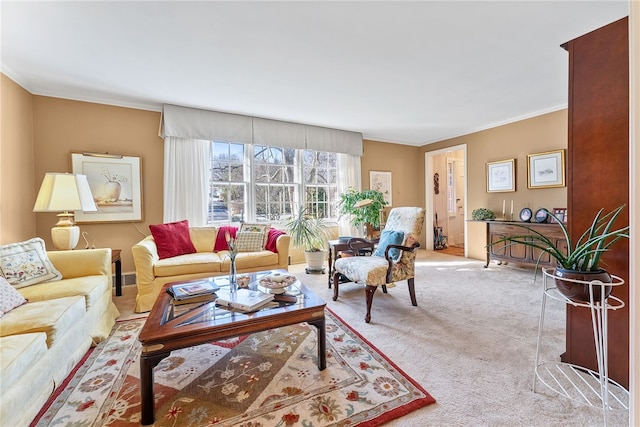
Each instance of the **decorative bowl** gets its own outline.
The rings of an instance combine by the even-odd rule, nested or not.
[[[268,276],[264,278],[259,280],[259,285],[267,289],[271,293],[285,293],[285,288],[296,282],[297,278],[295,276],[285,275],[281,275],[282,279],[279,281],[273,281],[272,276]],[[280,277],[276,278],[280,280]]]

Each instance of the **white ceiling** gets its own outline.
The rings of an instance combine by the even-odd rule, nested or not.
[[[418,146],[563,108],[567,101],[567,55],[560,44],[628,15],[628,1],[440,1],[246,2],[199,1],[195,2],[143,1],[40,2],[1,1],[1,71],[34,94],[154,110],[166,103],[363,132],[363,138]]]

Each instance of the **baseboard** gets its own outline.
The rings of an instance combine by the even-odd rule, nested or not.
[[[136,274],[134,273],[130,273],[128,274],[123,274],[122,277],[122,284],[123,286],[132,285],[136,284]],[[113,282],[113,283],[115,287],[115,276],[114,274],[112,278]]]

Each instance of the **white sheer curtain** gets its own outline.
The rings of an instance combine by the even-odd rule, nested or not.
[[[337,153],[338,185],[338,192],[342,193],[351,187],[361,190],[361,156]],[[362,229],[352,226],[349,216],[341,216],[338,222],[340,236],[362,236],[363,234]]]
[[[187,139],[168,136],[164,140],[164,189],[163,222],[173,222],[188,219],[190,227],[207,226],[208,205],[210,186],[210,141]]]

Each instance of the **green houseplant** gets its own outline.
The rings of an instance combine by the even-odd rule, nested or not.
[[[303,248],[305,252],[305,258],[308,270],[319,271],[323,269],[325,254],[325,247],[328,233],[326,225],[322,219],[308,214],[307,209],[303,207],[285,224],[285,228],[291,237],[291,241],[295,247]]]
[[[545,209],[548,215],[558,223],[562,230],[566,244],[566,248],[556,244],[550,239],[534,229],[525,225],[517,224],[513,225],[529,230],[533,234],[509,236],[491,243],[493,245],[503,242],[507,245],[514,244],[520,244],[535,248],[550,255],[556,262],[557,266],[554,270],[555,281],[559,291],[569,298],[578,301],[589,301],[589,285],[573,281],[590,282],[595,279],[610,284],[612,280],[608,272],[601,267],[601,257],[615,243],[624,238],[629,238],[629,226],[614,229],[614,223],[626,205],[622,205],[608,213],[604,214],[604,209],[600,209],[595,216],[590,226],[577,240],[573,241],[565,225],[552,213]],[[600,299],[600,293],[599,288],[594,288],[594,299]],[[611,285],[605,288],[606,296],[611,293]]]
[[[371,227],[379,229],[380,225],[380,211],[387,203],[382,192],[376,190],[366,189],[362,191],[358,191],[352,187],[340,194],[339,200],[337,206],[339,215],[350,215],[352,225],[357,227],[364,224],[369,224]],[[357,207],[356,203],[360,202],[371,199],[371,203],[363,207]]]

